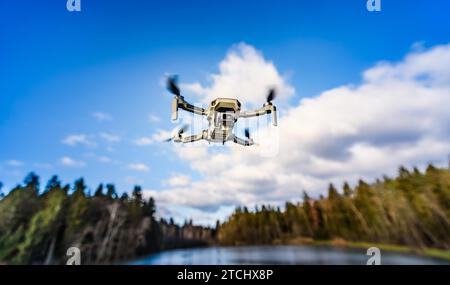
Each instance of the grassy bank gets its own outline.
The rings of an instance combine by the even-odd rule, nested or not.
[[[285,242],[290,245],[303,245],[322,246],[326,246],[348,248],[354,248],[367,249],[371,247],[376,247],[383,251],[397,252],[400,253],[415,254],[428,257],[437,258],[445,260],[450,261],[450,250],[441,249],[433,248],[419,248],[400,245],[383,244],[377,243],[361,242],[357,242],[347,241],[342,239],[324,240],[316,240],[301,238],[296,239],[292,239]],[[281,241],[277,241],[276,244],[281,244]]]

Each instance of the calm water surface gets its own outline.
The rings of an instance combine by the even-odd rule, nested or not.
[[[364,265],[369,258],[366,254],[366,250],[360,249],[349,249],[329,247],[307,246],[246,246],[244,247],[212,247],[171,250],[151,255],[142,259],[131,262],[130,264],[141,265],[209,265],[273,264],[341,264]],[[429,265],[436,264],[450,264],[446,261],[414,255],[381,251],[381,264],[425,264]]]

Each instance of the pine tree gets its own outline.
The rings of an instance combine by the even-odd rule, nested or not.
[[[104,196],[103,191],[103,183],[100,183],[97,188],[94,194],[94,197],[102,197]]]
[[[40,185],[39,181],[39,177],[33,172],[31,172],[25,177],[24,181],[25,187],[33,191],[37,194],[38,194],[39,190],[39,185]]]
[[[116,187],[112,184],[108,184],[106,185],[107,191],[107,192],[106,196],[111,199],[115,199],[117,198],[117,194],[115,188]]]
[[[44,193],[48,193],[49,191],[53,189],[57,189],[61,188],[61,182],[59,180],[57,175],[53,175],[49,180],[45,188]]]
[[[343,188],[343,192],[345,197],[352,197],[353,193],[353,191],[347,182],[344,182]]]

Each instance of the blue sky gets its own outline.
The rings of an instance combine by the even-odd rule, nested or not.
[[[81,0],[82,11],[69,13],[66,9],[66,1],[3,0],[0,4],[0,179],[5,185],[6,190],[22,180],[26,173],[33,170],[41,176],[43,184],[53,174],[58,174],[63,181],[71,182],[82,175],[93,189],[101,182],[114,182],[120,193],[131,189],[135,183],[156,191],[167,187],[165,181],[176,173],[181,173],[193,180],[202,179],[202,174],[195,170],[192,165],[174,154],[170,145],[158,143],[139,147],[133,142],[142,137],[175,127],[170,121],[170,98],[161,83],[167,73],[178,73],[182,82],[199,82],[205,86],[209,75],[217,73],[219,65],[233,46],[243,42],[261,52],[266,60],[272,62],[295,92],[286,103],[294,108],[302,98],[314,97],[334,87],[362,83],[362,73],[380,61],[398,62],[410,51],[416,42],[427,48],[448,43],[450,39],[449,1],[382,1],[382,12],[368,13],[365,1],[195,1]]]

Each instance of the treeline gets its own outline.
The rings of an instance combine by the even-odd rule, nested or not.
[[[294,240],[322,240],[343,239],[348,241],[371,242],[421,247],[425,246],[450,249],[450,171],[446,169],[439,169],[430,165],[423,174],[416,168],[410,171],[400,166],[398,177],[391,179],[386,177],[370,185],[361,180],[353,189],[345,182],[342,191],[338,191],[334,185],[329,185],[327,197],[321,196],[317,199],[311,199],[305,191],[300,203],[286,203],[284,209],[264,206],[251,211],[244,207],[237,208],[233,215],[218,229],[218,239],[221,244],[232,245],[283,243]]]
[[[179,227],[173,221],[157,220],[155,216],[155,203],[152,197],[144,200],[141,187],[135,186],[130,197],[125,193],[119,197],[113,184],[100,184],[93,194],[89,192],[82,177],[75,181],[74,185],[62,185],[57,176],[53,176],[48,182],[43,191],[40,191],[39,177],[31,172],[25,179],[23,185],[19,185],[10,191],[6,196],[2,195],[0,202],[0,261],[15,264],[64,264],[67,258],[66,253],[69,247],[78,247],[81,252],[81,264],[95,264],[129,260],[162,249],[206,244],[212,240],[212,229],[193,226],[191,222]]]
[[[396,178],[385,177],[371,184],[360,180],[353,189],[346,182],[340,192],[331,183],[327,196],[313,199],[305,192],[298,203],[287,203],[283,209],[264,205],[251,211],[244,207],[237,208],[227,221],[213,229],[193,225],[192,220],[179,227],[172,219],[166,220],[155,218],[156,205],[152,198],[144,199],[141,187],[135,186],[130,195],[124,193],[119,197],[113,184],[100,185],[91,194],[83,179],[77,179],[73,185],[63,185],[55,175],[40,192],[39,177],[31,172],[25,179],[23,184],[17,186],[5,195],[0,194],[0,262],[19,264],[65,264],[67,248],[74,246],[80,248],[82,264],[96,264],[130,260],[149,253],[165,249],[212,244],[216,242],[223,245],[244,245],[286,243],[294,241],[330,240],[337,239],[359,242],[369,242],[450,249],[450,171],[430,165],[423,174],[416,168],[411,170],[401,167]]]

